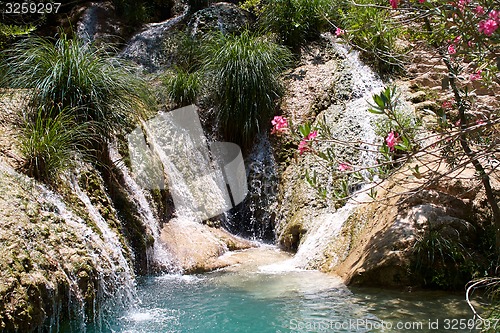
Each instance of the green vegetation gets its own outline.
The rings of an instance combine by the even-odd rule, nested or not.
[[[419,274],[424,282],[426,287],[437,287],[443,289],[457,289],[461,287],[475,275],[480,268],[479,263],[475,263],[472,259],[472,255],[462,244],[461,239],[451,239],[438,230],[431,230],[430,225],[425,235],[419,238],[413,247],[414,260],[412,270],[415,274]]]
[[[281,43],[295,50],[305,43],[318,37],[320,32],[324,31],[329,26],[328,19],[329,15],[332,11],[332,1],[328,0],[278,0],[267,2],[259,18],[259,24],[264,31],[270,31],[278,34]]]
[[[171,16],[171,10],[174,4],[174,0],[155,0],[151,1],[139,0],[113,0],[113,3],[116,9],[117,14],[123,18],[131,27],[135,27],[135,29],[142,24],[150,22],[163,20]]]
[[[30,37],[17,43],[7,51],[5,85],[11,88],[29,89],[27,93],[32,108],[46,112],[45,117],[55,118],[58,111],[64,109],[72,112],[76,123],[95,122],[95,139],[99,141],[110,136],[115,130],[130,123],[135,111],[141,110],[147,97],[144,83],[132,73],[132,69],[122,62],[112,57],[102,49],[83,44],[80,40],[68,38],[67,34],[61,33],[59,39],[54,44],[50,40],[38,37]]]
[[[28,34],[35,30],[35,27],[31,25],[26,26],[8,25],[0,23],[0,50],[3,50],[14,38]]]
[[[176,72],[165,77],[163,82],[167,92],[167,95],[171,101],[175,103],[177,107],[183,107],[194,103],[199,95],[202,87],[200,76],[201,75],[197,72],[190,73],[181,68],[177,68]]]
[[[69,167],[76,154],[85,157],[93,150],[98,149],[104,151],[105,142],[115,133],[132,124],[136,115],[145,110],[150,99],[143,81],[133,74],[131,67],[112,57],[104,50],[83,44],[79,39],[70,39],[63,32],[55,42],[39,37],[31,37],[16,43],[6,51],[7,56],[3,67],[6,73],[2,85],[10,88],[23,89],[29,103],[23,114],[25,121],[20,139],[22,151],[26,159],[24,169],[27,174],[41,180],[48,180],[63,168]]]
[[[195,37],[186,32],[177,32],[168,36],[165,41],[165,50],[171,57],[176,66],[188,72],[193,72],[199,70],[202,65],[204,57],[203,50],[203,40]]]
[[[403,50],[397,46],[396,41],[404,32],[403,25],[398,24],[391,16],[389,12],[379,3],[379,7],[370,0],[356,1],[357,5],[351,4],[346,8],[339,8],[337,12],[338,17],[338,21],[337,25],[347,32],[342,35],[343,39],[360,50],[364,60],[375,68],[380,74],[391,73],[403,69],[402,56]]]
[[[74,162],[74,155],[75,151],[79,151],[84,152],[85,143],[87,143],[89,130],[91,126],[87,124],[76,124],[71,114],[70,110],[64,110],[56,114],[53,118],[45,116],[46,112],[41,107],[35,114],[25,120],[21,134],[20,141],[20,150],[24,156],[25,162],[23,168],[26,174],[39,180],[48,181],[52,179],[60,172],[72,166]]]
[[[285,48],[276,44],[266,37],[260,37],[246,31],[239,35],[226,36],[220,33],[216,36],[205,46],[206,58],[204,69],[207,79],[207,85],[210,89],[210,96],[216,107],[218,126],[225,139],[232,141],[247,147],[251,144],[255,134],[267,128],[270,121],[275,112],[276,102],[284,94],[284,88],[279,76],[288,64],[291,58],[290,52]]]

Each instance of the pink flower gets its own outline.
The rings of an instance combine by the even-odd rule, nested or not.
[[[474,44],[470,39],[467,43],[468,46],[472,48],[474,45]]]
[[[460,127],[461,125],[461,120],[457,120],[455,123],[456,128],[457,127]]]
[[[298,148],[299,152],[301,155],[308,150],[309,150],[308,144],[306,140],[304,139],[299,143]]]
[[[306,136],[305,140],[312,140],[317,137],[318,134],[317,131],[313,131],[311,132]]]
[[[425,0],[419,0],[419,4],[420,2],[421,4],[427,1]]]
[[[459,0],[457,6],[461,12],[462,11],[463,11],[465,7],[465,6],[469,4],[471,0]]]
[[[282,133],[287,131],[288,129],[288,123],[286,118],[281,116],[275,116],[273,120],[271,122],[273,126],[271,133],[273,134],[276,133]]]
[[[399,2],[399,0],[389,0],[390,4],[393,9],[397,9]]]
[[[480,33],[484,33],[487,36],[491,36],[496,29],[498,28],[498,24],[495,20],[491,19],[490,19],[483,21],[479,22],[478,27],[478,29]],[[491,18],[491,14],[490,12],[490,16]]]
[[[345,34],[345,31],[344,30],[339,28],[340,27],[337,27],[335,33],[336,36],[339,37]]]
[[[456,53],[456,50],[454,45],[452,44],[448,46],[448,50],[447,48],[449,54],[452,55]]]
[[[454,44],[458,44],[460,43],[462,38],[461,36],[457,36],[453,41]]]
[[[340,163],[338,167],[338,170],[342,172],[345,171],[350,170],[353,168],[348,164],[344,163]]]
[[[302,139],[298,146],[299,153],[302,155],[305,152],[309,150],[309,141],[314,140],[317,136],[318,135],[317,131],[311,131],[306,137]]]
[[[474,73],[469,76],[470,81],[474,81],[479,80],[483,77],[481,77],[481,72],[483,71],[479,70],[478,71]]]
[[[477,126],[478,125],[483,125],[487,123],[483,120],[479,119],[477,120],[476,121]]]
[[[475,12],[479,15],[484,15],[485,13],[485,11],[483,7],[479,5],[475,8]]]
[[[387,144],[391,151],[394,150],[395,145],[396,146],[398,139],[398,138],[392,130],[388,135],[385,140]]]
[[[492,10],[489,14],[489,18],[493,20],[498,21],[500,18],[500,12],[495,10]]]

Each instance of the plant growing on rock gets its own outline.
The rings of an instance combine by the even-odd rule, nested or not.
[[[20,41],[7,51],[7,57],[5,61],[6,74],[3,81],[6,86],[16,89],[26,89],[27,96],[33,109],[46,111],[45,117],[56,118],[61,109],[71,113],[76,123],[95,122],[94,139],[100,141],[108,137],[118,129],[129,124],[137,112],[144,109],[148,97],[144,82],[132,73],[132,69],[121,61],[112,57],[104,49],[86,45],[78,39],[70,39],[65,33],[61,33],[59,37],[54,43],[50,40],[39,37],[30,37]]]
[[[167,92],[169,99],[175,103],[177,107],[183,107],[194,103],[201,92],[202,85],[200,75],[198,72],[189,73],[181,68],[177,68],[175,72],[168,75],[164,78],[163,82]]]
[[[382,6],[370,0],[360,0],[355,2],[349,2],[343,6],[339,6],[335,19],[337,36],[361,52],[363,60],[372,65],[380,74],[388,74],[396,72],[402,69],[404,65],[404,48],[397,43],[397,39],[404,32],[401,24],[390,15],[392,14]]]
[[[26,174],[38,180],[45,181],[50,181],[54,179],[57,174],[72,166],[74,162],[74,156],[77,151],[85,154],[85,147],[90,139],[88,133],[90,132],[91,124],[76,124],[69,110],[63,110],[58,112],[49,111],[57,115],[53,117],[46,117],[46,110],[39,108],[33,115],[29,111],[26,118],[23,121],[20,138],[20,150],[24,157],[24,163],[22,168]]]
[[[267,127],[275,111],[277,103],[285,91],[281,81],[280,75],[290,62],[291,56],[288,50],[265,37],[257,36],[248,31],[245,31],[239,35],[227,35],[219,34],[213,37],[205,46],[206,58],[203,69],[206,75],[209,94],[216,108],[216,118],[222,135],[226,139],[247,147],[251,144],[255,135]]]
[[[378,143],[367,143],[351,142],[338,138],[328,136],[328,124],[323,128],[317,120],[318,132],[314,148],[304,151],[325,167],[327,175],[345,173],[361,178],[361,183],[372,184],[362,190],[369,193],[374,199],[378,199],[376,186],[390,175],[393,181],[403,185],[405,193],[390,193],[394,186],[386,189],[389,196],[411,195],[425,190],[447,179],[467,179],[483,187],[490,210],[488,217],[476,226],[481,229],[481,237],[487,238],[489,229],[496,238],[480,249],[492,264],[476,272],[481,275],[498,273],[500,246],[500,213],[497,194],[492,187],[492,178],[498,178],[499,157],[498,152],[500,115],[497,103],[493,102],[491,108],[477,102],[480,90],[495,95],[499,88],[500,52],[500,13],[495,1],[478,1],[460,0],[451,4],[446,1],[422,1],[406,3],[397,19],[412,23],[417,31],[413,33],[418,42],[437,53],[447,73],[442,88],[448,96],[443,106],[427,113],[433,113],[435,123],[427,128],[420,128],[420,124],[407,121],[395,104],[396,99],[390,89],[374,96],[372,112],[384,117],[378,129]],[[332,153],[331,145],[338,147],[346,147],[376,154],[377,159],[368,164],[340,159],[339,155]],[[308,173],[305,178],[324,195],[332,184],[325,184],[325,180]],[[448,253],[442,255],[443,260],[458,260],[452,255],[458,251],[454,246],[439,246]],[[339,199],[333,194],[328,197],[335,200],[352,197],[354,187],[348,186]],[[445,245],[446,241],[432,234],[420,244],[428,244],[437,240]],[[391,11],[399,6],[399,1],[391,1],[385,9]],[[470,264],[471,258],[461,255],[461,261]],[[421,253],[429,252],[421,247]],[[341,35],[350,33],[347,29]],[[447,281],[438,281],[441,285]]]

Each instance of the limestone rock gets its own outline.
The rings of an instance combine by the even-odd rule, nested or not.
[[[230,265],[230,263],[223,260],[219,259],[225,252],[250,248],[255,245],[251,242],[232,235],[223,229],[213,228],[182,217],[180,218],[175,218],[166,223],[161,234],[161,238],[165,246],[172,256],[174,261],[179,269],[184,273],[188,274],[199,273],[210,271]]]

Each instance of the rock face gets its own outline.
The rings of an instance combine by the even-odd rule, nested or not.
[[[19,130],[13,125],[23,101],[23,93],[11,93],[0,98],[0,188],[0,299],[0,331],[30,332],[38,329],[42,330],[49,325],[61,327],[70,319],[85,327],[85,317],[88,323],[102,314],[105,299],[112,296],[116,301],[113,306],[124,306],[134,299],[134,273],[148,273],[150,259],[147,254],[152,246],[151,232],[144,224],[135,201],[117,183],[120,175],[107,176],[110,184],[106,184],[105,177],[92,166],[78,161],[78,172],[65,174],[51,187],[45,186],[15,171],[23,164],[16,139]],[[113,186],[113,194],[106,186]]]
[[[205,272],[228,266],[230,263],[225,260],[218,258],[228,251],[246,249],[256,246],[251,242],[232,235],[223,229],[213,228],[190,220],[184,217],[179,217],[171,220],[165,224],[161,234],[161,238],[173,258],[174,262],[182,273],[190,274]]]
[[[282,165],[279,205],[281,210],[277,217],[276,234],[280,247],[295,252],[294,263],[300,267],[317,269],[338,274],[349,284],[386,287],[429,286],[444,288],[454,288],[463,286],[474,272],[484,270],[488,265],[484,249],[492,219],[483,193],[471,170],[462,170],[461,174],[456,172],[422,189],[416,194],[409,197],[403,194],[416,189],[419,179],[410,173],[392,177],[385,183],[386,191],[379,190],[378,201],[362,205],[350,203],[341,208],[318,197],[313,189],[304,179],[305,170],[318,172],[317,176],[323,184],[331,184],[327,176],[308,155],[285,155],[277,148]],[[331,57],[324,45],[318,49],[310,48],[302,54],[302,65],[289,74],[290,91],[285,101],[284,115],[295,124],[324,117],[341,139],[355,143],[357,134],[365,132],[362,120],[368,114],[365,108],[357,104],[359,114],[348,114],[348,108],[352,100],[359,97],[365,81],[356,80],[357,71],[345,63],[349,56],[338,52]],[[420,91],[414,82],[400,84],[403,94],[416,111],[434,109],[438,105],[429,99],[432,94],[428,90]],[[362,161],[367,156],[356,156],[347,151],[339,151],[336,156],[341,159]],[[432,172],[445,173],[444,169],[430,160],[425,167],[435,166]],[[275,147],[290,146],[277,137]],[[371,201],[366,198],[356,198],[360,201]],[[361,75],[370,75],[367,70]],[[372,100],[370,95],[364,100]]]
[[[231,3],[222,2],[213,4],[210,7],[197,11],[191,18],[188,25],[190,33],[195,36],[200,36],[209,31],[220,31],[225,34],[228,33],[234,33],[241,30],[242,28],[250,26],[254,21],[250,13]]]
[[[288,75],[289,92],[284,100],[285,116],[297,125],[308,120],[324,120],[329,124],[334,124],[330,129],[339,139],[351,142],[363,141],[369,142],[375,139],[370,124],[370,115],[367,102],[370,92],[382,88],[381,82],[362,64],[343,48],[332,40],[331,36],[325,36],[322,43],[309,48],[302,53],[301,65]],[[317,221],[327,221],[333,228],[326,228],[329,232],[337,229],[338,222],[331,219],[336,210],[335,203],[319,199],[316,192],[305,180],[304,174],[307,169],[310,174],[316,172],[321,183],[334,185],[329,175],[316,159],[306,154],[301,156],[296,152],[294,155],[280,156],[284,169],[282,173],[276,233],[279,244],[287,250],[297,250],[315,229],[318,233],[324,227]],[[339,160],[355,163],[369,160],[355,150],[332,146],[326,143],[320,149],[333,148]],[[304,254],[300,266],[315,269],[322,256],[321,251],[312,249],[314,244],[310,244],[312,253]],[[275,145],[287,145],[277,138]],[[311,237],[310,242],[316,242]],[[302,255],[300,248],[298,253]]]
[[[91,3],[88,7],[84,6],[77,6],[73,11],[72,16],[79,16],[79,19],[76,25],[77,29],[76,33],[84,42],[89,43],[97,42],[101,43],[120,44],[125,36],[124,24],[116,16],[114,7],[111,1],[106,1],[100,2]]]
[[[96,233],[98,229],[89,216],[82,218],[68,208],[61,197],[8,167],[4,160],[0,160],[0,248],[1,256],[0,263],[0,330],[30,332],[46,323],[58,324],[70,318],[81,320],[83,314],[90,318],[98,314],[93,312],[98,309],[104,295],[113,295],[116,291],[116,283],[122,283],[125,289],[132,286],[132,276],[128,267],[118,258],[122,255],[115,251],[111,242],[107,243]],[[118,302],[123,301],[131,295],[122,294],[117,296]]]
[[[479,265],[484,264],[486,259],[478,254],[481,245],[479,239],[487,237],[483,230],[489,224],[483,193],[476,188],[478,184],[472,181],[454,180],[450,179],[429,187],[413,196],[397,195],[385,201],[371,203],[360,207],[344,227],[341,233],[343,241],[349,243],[349,250],[341,260],[333,264],[325,262],[322,268],[327,271],[337,272],[349,284],[399,287],[411,285],[428,285],[451,288],[461,286],[471,278],[470,273],[465,266],[467,259]],[[410,188],[388,184],[388,191],[401,193]],[[382,198],[389,193],[381,193]]]
[[[147,24],[142,31],[133,36],[122,51],[121,56],[126,59],[130,60],[139,65],[145,70],[151,72],[157,72],[163,67],[169,64],[167,63],[168,59],[164,53],[164,43],[166,36],[174,30],[185,18],[186,12],[183,13],[183,14],[160,23],[155,23]]]

